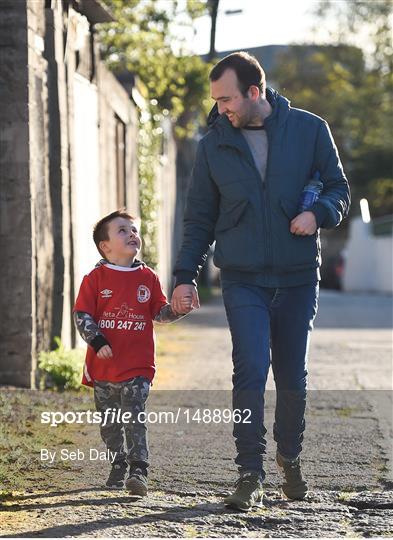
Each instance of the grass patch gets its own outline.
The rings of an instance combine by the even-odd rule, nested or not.
[[[67,423],[60,424],[56,427],[41,423],[41,413],[45,411],[80,411],[95,410],[93,394],[90,388],[83,391],[67,390],[60,392],[49,390],[33,390],[2,387],[0,395],[0,502],[9,499],[18,491],[63,489],[68,485],[74,487],[93,477],[89,473],[89,466],[93,472],[98,465],[94,462],[85,461],[83,467],[85,467],[84,476],[78,472],[81,466],[78,461],[70,462],[56,459],[52,465],[45,461],[41,461],[41,449],[46,448],[57,452],[64,447],[73,450],[72,446],[83,449],[92,445],[101,445],[98,425]],[[176,324],[156,325],[157,339],[157,364],[159,364],[157,381],[178,372],[179,363],[190,348],[189,329]]]
[[[41,374],[40,381],[40,385],[41,389],[52,388],[59,391],[68,390],[78,390],[82,387],[81,383],[85,354],[85,350],[81,349],[66,349],[58,336],[54,338],[56,347],[53,351],[40,351],[38,366]]]
[[[94,406],[91,393],[66,392],[61,394],[47,391],[43,392],[31,390],[2,388],[0,396],[0,493],[2,498],[10,496],[14,490],[27,489],[34,487],[41,487],[40,479],[49,484],[51,475],[60,476],[54,469],[68,470],[69,466],[67,462],[56,461],[54,465],[50,466],[40,460],[40,453],[42,448],[55,449],[64,445],[76,444],[81,431],[81,426],[77,424],[61,424],[55,428],[41,422],[41,411],[59,411],[93,409]]]
[[[187,538],[193,538],[198,536],[198,532],[196,528],[194,526],[190,525],[185,525],[183,531],[184,537]]]
[[[341,491],[338,496],[338,501],[343,502],[345,502],[351,500],[356,494],[356,492],[352,491]]]
[[[336,415],[340,417],[351,417],[356,410],[356,409],[349,407],[342,407],[344,408],[336,409],[335,411]]]

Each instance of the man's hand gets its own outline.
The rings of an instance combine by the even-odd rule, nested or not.
[[[177,314],[184,314],[189,313],[193,309],[198,309],[200,306],[199,299],[196,287],[190,284],[182,284],[177,286],[173,292],[171,303],[172,310]]]
[[[108,345],[103,345],[105,346],[101,347],[97,353],[97,357],[101,359],[108,359],[112,358],[113,355],[111,347]]]
[[[193,299],[191,295],[187,295],[189,296],[184,296],[181,300],[182,307],[182,311],[187,313],[191,311],[193,308]]]
[[[309,211],[305,211],[300,214],[294,218],[291,222],[290,227],[290,232],[296,235],[303,235],[301,236],[313,235],[317,229],[317,225],[315,215]]]

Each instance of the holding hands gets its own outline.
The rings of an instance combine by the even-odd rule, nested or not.
[[[175,316],[189,314],[193,309],[200,308],[198,294],[196,289],[193,285],[183,284],[176,287],[173,293],[171,305],[164,306],[164,308],[169,308],[169,312],[165,309],[163,315],[160,311],[160,319],[154,319],[159,322],[170,322],[177,319]],[[113,358],[113,353],[110,345],[105,345],[100,348],[96,354],[99,359],[106,360]]]
[[[193,310],[200,307],[198,295],[196,288],[193,285],[183,284],[175,288],[172,296],[171,309],[177,315],[183,315],[187,314]],[[114,356],[110,345],[104,345],[97,351],[97,357],[104,360],[109,360]],[[159,322],[169,322],[160,320]],[[173,314],[171,319],[173,321]]]
[[[174,313],[179,314],[186,314],[194,309],[198,309],[200,306],[199,299],[196,287],[190,284],[181,284],[176,287],[173,293],[171,302],[171,306]]]

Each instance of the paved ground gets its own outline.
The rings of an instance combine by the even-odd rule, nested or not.
[[[291,502],[281,498],[278,476],[275,469],[272,430],[274,407],[273,382],[269,379],[266,405],[268,448],[266,464],[265,508],[248,514],[240,514],[224,509],[220,500],[229,491],[236,476],[233,460],[234,450],[230,424],[198,422],[198,411],[229,408],[231,381],[231,346],[220,296],[183,321],[174,335],[183,344],[179,356],[161,361],[160,372],[150,398],[149,411],[158,415],[163,412],[178,414],[178,421],[152,422],[149,427],[152,462],[149,497],[135,501],[123,492],[106,491],[99,488],[107,473],[107,466],[88,461],[72,464],[68,470],[59,469],[59,483],[51,488],[37,481],[37,487],[16,495],[4,503],[0,531],[3,536],[30,536],[53,537],[73,536],[114,537],[124,536],[213,537],[296,537],[393,536],[393,482],[391,466],[392,394],[391,297],[322,292],[309,358],[310,388],[303,462],[311,488],[309,499],[303,502]],[[97,430],[84,425],[78,437],[78,447],[87,452],[89,447],[97,448]]]

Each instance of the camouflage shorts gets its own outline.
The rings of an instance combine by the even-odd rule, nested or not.
[[[130,380],[117,383],[94,381],[94,394],[96,409],[103,415],[107,409],[113,409],[131,413],[131,417],[128,423],[108,422],[100,427],[101,437],[110,452],[116,452],[115,462],[127,461],[130,465],[139,465],[148,468],[148,454],[147,431],[146,424],[138,420],[138,414],[145,411],[145,405],[150,391],[150,382],[146,377],[139,376]],[[124,435],[126,442],[126,448],[124,444]]]

